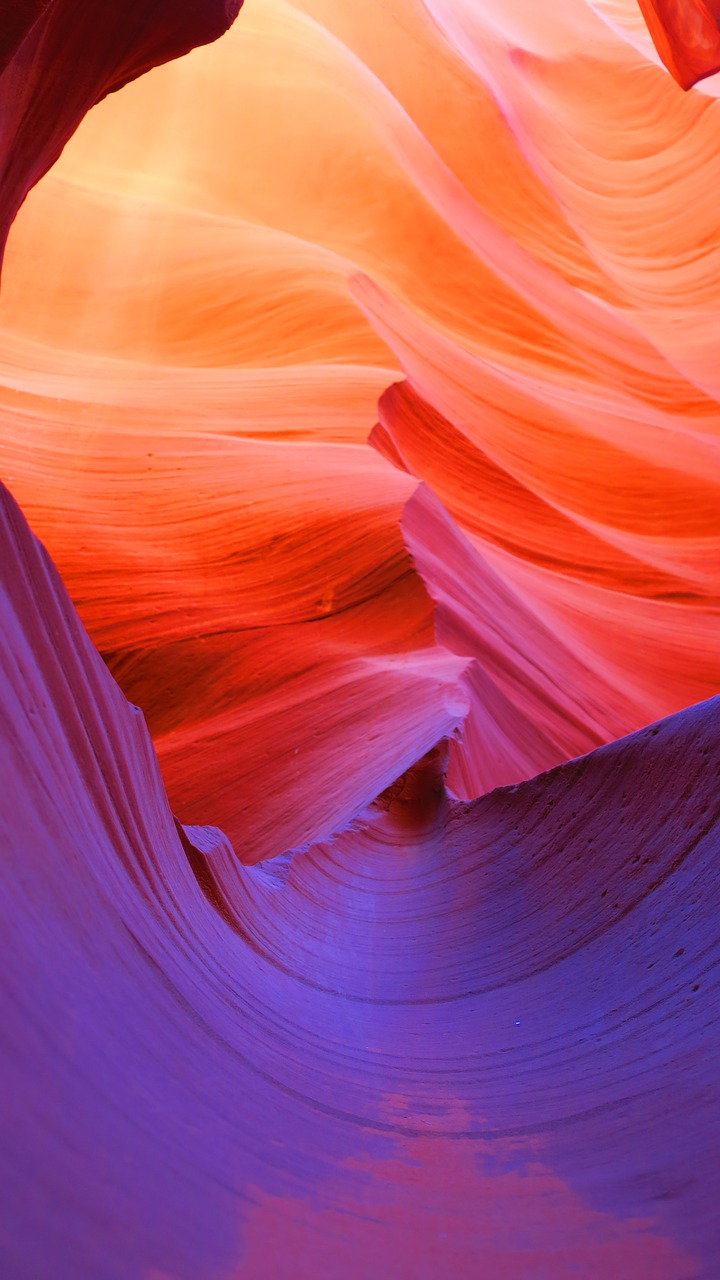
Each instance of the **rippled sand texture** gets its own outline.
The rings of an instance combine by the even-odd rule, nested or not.
[[[0,302],[0,474],[30,522],[0,486],[0,828],[4,850],[0,921],[0,1275],[11,1280],[491,1280],[715,1280],[720,1271],[718,1049],[719,497],[720,126],[713,5],[629,0],[365,0],[249,0],[238,19],[234,0],[28,0],[0,22],[0,238],[9,230]]]

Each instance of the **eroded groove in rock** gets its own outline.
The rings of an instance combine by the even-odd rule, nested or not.
[[[720,1272],[718,1121],[718,879],[720,426],[717,22],[712,3],[620,0],[254,0],[230,32],[236,1],[0,1],[1,234],[22,204],[8,243],[0,308],[0,469],[46,552],[5,490],[0,495],[0,833],[4,850],[0,902],[0,1275],[11,1280],[434,1280],[715,1279]]]
[[[554,1273],[666,1277],[711,1275],[717,1264],[717,963],[719,704],[713,700],[530,781],[463,805],[442,793],[442,747],[368,810],[363,823],[294,857],[278,877],[272,865],[243,868],[219,833],[190,831],[187,839],[211,872],[216,901],[200,887],[172,822],[146,728],[91,647],[51,565],[7,497],[2,522],[4,743],[2,809],[5,885],[0,911],[9,956],[0,985],[5,1085],[1,1107],[4,1271],[15,1277],[169,1275],[180,1277],[367,1275],[380,1252],[402,1276]]]

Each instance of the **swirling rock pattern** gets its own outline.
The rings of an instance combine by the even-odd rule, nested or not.
[[[715,699],[519,786],[502,789],[470,804],[453,801],[442,787],[442,751],[382,794],[355,828],[288,858],[243,868],[217,829],[175,828],[142,715],[126,703],[84,632],[51,564],[7,495],[2,507],[2,715],[13,730],[4,743],[2,808],[5,890],[0,907],[8,965],[2,973],[3,1272],[14,1277],[251,1277],[369,1276],[379,1260],[397,1275],[709,1277],[720,1255],[717,1217],[718,885],[720,700]]]
[[[2,935],[6,949],[0,985],[0,1271],[11,1280],[298,1280],[308,1277],[713,1279],[718,1273],[718,734],[718,228],[714,195],[720,121],[712,78],[719,51],[713,6],[640,1],[575,0],[550,13],[530,0],[255,0],[223,40],[239,4],[28,0],[0,23],[1,237],[23,204],[7,245],[0,310],[0,469],[49,556],[5,488],[0,497]]]
[[[718,387],[715,352],[718,244],[714,197],[718,120],[715,100],[697,90],[684,97],[630,23],[629,3],[570,4],[538,26],[533,4],[449,3],[256,0],[223,39],[130,84],[97,107],[21,211],[8,246],[0,321],[1,471],[53,556],[88,629],[125,691],[146,713],[174,810],[186,821],[219,823],[237,846],[264,858],[338,830],[442,734],[466,725],[451,753],[450,784],[462,797],[524,778],[718,691]],[[401,529],[419,479],[443,503],[448,553],[433,562],[441,580],[461,544],[474,564],[460,638],[422,554]],[[315,789],[304,785],[309,740]]]

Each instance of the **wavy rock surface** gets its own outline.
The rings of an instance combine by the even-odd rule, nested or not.
[[[257,0],[224,39],[156,70],[100,103],[22,209],[9,244],[0,317],[0,467],[52,554],[89,631],[128,695],[145,709],[174,807],[185,821],[214,821],[264,856],[335,830],[474,705],[461,748],[453,746],[450,780],[465,798],[544,768],[715,693],[719,687],[718,530],[717,231],[714,200],[719,105],[703,91],[684,96],[662,68],[624,0],[575,1],[538,25],[534,5],[404,0],[358,7],[341,0]],[[439,498],[458,530],[446,534],[449,557],[467,538],[476,559],[460,642],[447,643],[447,614],[430,608],[439,591],[401,546],[400,519],[419,479]],[[311,736],[322,799],[316,806],[293,766]],[[379,715],[377,765],[348,782],[344,760],[361,757]],[[508,617],[488,617],[489,573]],[[445,649],[473,663],[470,686]],[[278,829],[263,831],[260,796]],[[288,751],[276,761],[277,716]],[[440,579],[457,571],[435,562]],[[497,626],[492,657],[486,629]]]
[[[336,1277],[710,1280],[720,1272],[717,1133],[720,700],[718,656],[718,367],[717,85],[681,90],[715,71],[718,27],[710,5],[642,2],[649,32],[633,0],[572,0],[550,12],[530,0],[256,0],[225,40],[128,82],[229,27],[238,3],[31,1],[0,16],[2,237],[33,184],[9,240],[0,310],[0,469],[53,558],[34,539],[8,491],[0,490],[0,831],[4,852],[0,994],[0,1272],[13,1280],[276,1280]]]
[[[5,886],[0,907],[8,956],[0,987],[4,1072],[0,1257],[13,1280],[155,1277],[367,1276],[379,1264],[406,1275],[710,1277],[720,1262],[717,1228],[717,950],[720,702],[713,700],[526,783],[462,805],[442,790],[442,751],[383,794],[352,830],[291,858],[243,869],[217,830],[174,827],[142,715],[127,704],[85,634],[52,566],[8,496],[2,504],[2,715],[11,730],[3,745],[1,812]]]

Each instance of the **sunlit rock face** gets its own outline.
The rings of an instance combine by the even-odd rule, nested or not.
[[[548,11],[531,0],[251,0],[187,0],[108,5],[97,0],[30,0],[0,15],[0,232],[8,235],[0,303],[0,473],[31,524],[3,489],[0,512],[3,896],[0,1274],[20,1280],[288,1280],[334,1277],[711,1280],[720,1273],[717,1062],[719,572],[718,169],[717,28],[712,5],[571,0]]]
[[[0,253],[11,221],[30,187],[50,168],[88,110],[102,98],[153,67],[221,36],[237,15],[243,0],[128,0],[121,4],[86,0],[5,0],[0,13],[0,110],[3,128],[0,137],[0,178],[2,188]]]
[[[717,187],[717,103],[697,90],[685,97],[656,59],[643,19],[631,5],[570,3],[550,19],[530,4],[398,1],[389,5],[256,0],[224,38],[133,82],[95,108],[20,213],[7,249],[0,320],[2,472],[49,548],[92,636],[126,692],[146,713],[174,808],[185,821],[213,821],[262,858],[338,829],[442,735],[453,735],[448,784],[463,798],[528,776],[714,693],[718,686]],[[423,519],[401,514],[421,480],[443,509],[423,550]]]

